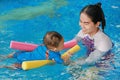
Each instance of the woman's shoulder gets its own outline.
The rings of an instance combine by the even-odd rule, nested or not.
[[[95,34],[94,38],[98,40],[102,40],[103,42],[106,41],[111,41],[109,37],[107,36],[109,35],[107,35],[101,31],[100,30]]]
[[[112,48],[112,42],[110,38],[104,33],[101,31],[99,31],[94,37],[95,42],[95,46],[101,51],[107,51]]]

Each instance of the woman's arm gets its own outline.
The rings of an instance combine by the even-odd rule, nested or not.
[[[98,50],[93,51],[87,58],[83,58],[77,59],[79,60],[75,62],[75,64],[84,65],[92,65],[96,62],[101,59],[101,58],[105,53],[106,52],[102,52]]]
[[[105,55],[105,52],[103,52],[99,50],[93,50],[95,51],[91,52],[89,56],[85,59],[85,63],[88,64],[93,64],[99,60],[100,60],[103,55]]]

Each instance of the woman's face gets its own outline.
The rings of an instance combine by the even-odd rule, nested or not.
[[[87,14],[85,14],[84,12],[80,14],[80,19],[79,24],[81,27],[84,34],[90,34],[88,35],[93,36],[98,30],[99,23],[98,21],[95,25],[92,21],[91,18],[88,17]]]

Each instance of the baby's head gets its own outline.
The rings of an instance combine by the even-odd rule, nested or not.
[[[50,50],[55,51],[59,51],[63,49],[64,45],[64,40],[62,36],[62,35],[55,31],[50,31],[46,33],[46,36],[45,34],[43,41],[44,39],[44,43],[46,47]]]

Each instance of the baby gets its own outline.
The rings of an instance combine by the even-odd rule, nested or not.
[[[38,60],[52,60],[56,62],[57,63],[61,63],[59,64],[63,63],[67,63],[66,57],[61,57],[61,55],[59,51],[61,51],[63,49],[64,45],[64,40],[62,36],[62,35],[55,31],[51,31],[47,32],[43,39],[43,44],[39,45],[37,48],[30,52],[22,51],[18,51],[8,55],[7,58],[16,58],[18,62],[14,64],[11,66],[3,66],[5,67],[9,68],[7,67],[17,68],[21,68],[21,64],[23,61]],[[69,59],[68,57],[67,55],[67,59]]]

